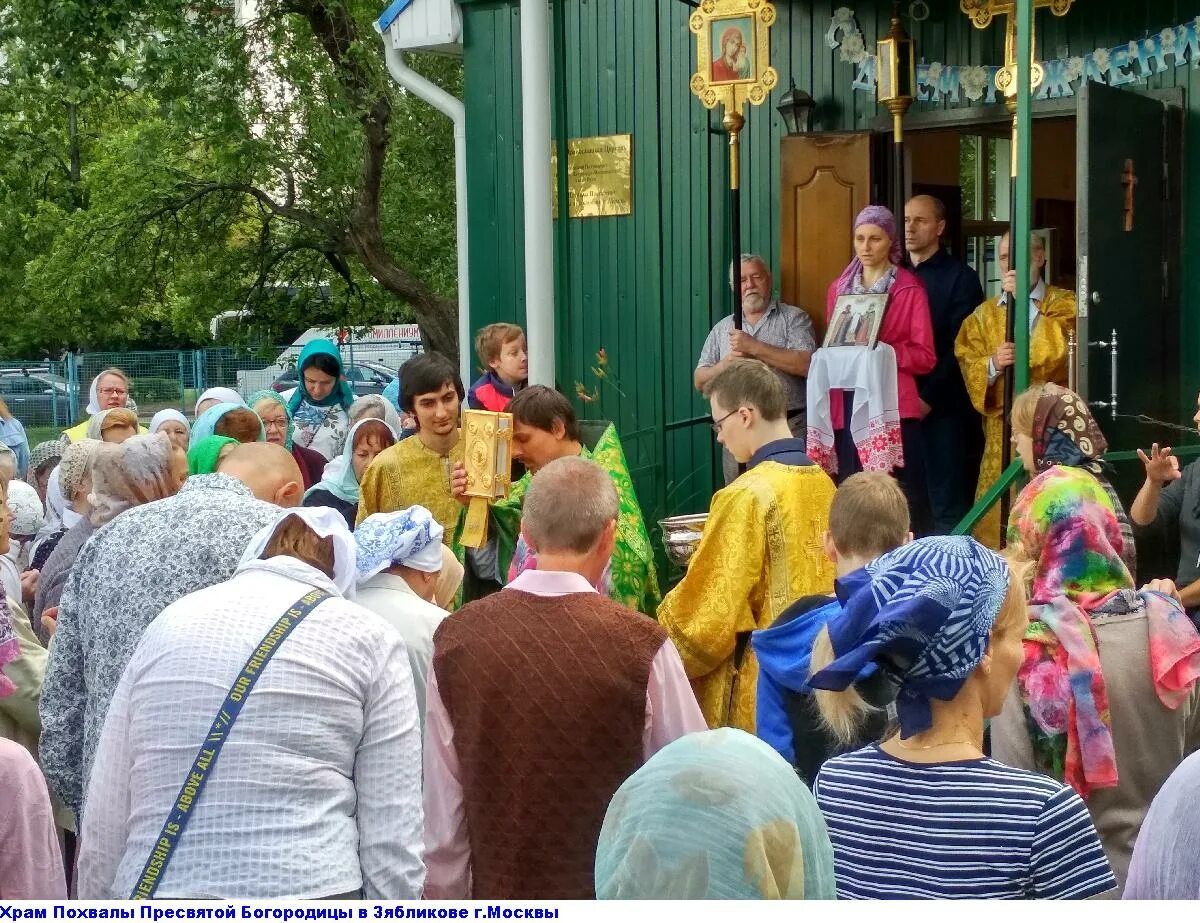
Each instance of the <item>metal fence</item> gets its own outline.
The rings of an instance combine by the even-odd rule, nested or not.
[[[199,350],[67,353],[59,360],[0,360],[0,394],[14,415],[28,427],[68,427],[85,418],[91,381],[106,368],[120,368],[131,380],[131,396],[143,421],[164,408],[175,408],[191,416],[199,394],[211,387],[230,387],[245,397],[260,389],[296,387],[295,364],[303,345],[266,347],[225,347]],[[421,352],[420,340],[349,340],[339,345],[347,378],[357,396],[381,392],[404,362]]]

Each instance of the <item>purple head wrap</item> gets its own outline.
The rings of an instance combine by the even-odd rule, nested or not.
[[[889,258],[893,264],[899,265],[902,258],[902,252],[897,233],[895,216],[887,207],[879,205],[869,205],[862,210],[855,219],[853,231],[866,224],[876,225],[889,236],[891,243]],[[863,268],[860,260],[856,254],[839,277],[837,283],[837,294],[846,294],[850,292],[854,277]]]

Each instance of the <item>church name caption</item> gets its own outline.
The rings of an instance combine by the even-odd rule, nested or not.
[[[1035,95],[1036,99],[1069,98],[1087,80],[1116,87],[1146,82],[1149,77],[1189,63],[1193,69],[1200,67],[1200,15],[1186,23],[1163,29],[1156,34],[1105,48],[1098,48],[1087,54],[1043,61],[1044,78]],[[916,64],[916,100],[924,102],[972,102],[997,103],[1000,98],[996,85],[996,75],[1003,69],[1002,65],[957,65],[932,62]],[[825,37],[826,46],[839,52],[842,61],[853,64],[857,70],[851,87],[857,91],[874,93],[876,86],[876,56],[868,52],[865,39],[852,10],[843,6],[835,11]]]

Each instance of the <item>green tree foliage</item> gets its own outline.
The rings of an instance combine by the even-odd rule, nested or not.
[[[168,0],[10,0],[0,14],[0,50],[7,59],[0,95],[0,278],[5,300],[0,353],[29,356],[74,347],[111,349],[204,343],[210,320],[225,311],[247,309],[238,329],[245,338],[279,337],[313,325],[352,326],[416,319],[431,348],[457,358],[456,330],[453,150],[451,126],[443,116],[394,85],[385,71],[381,41],[370,24],[382,4],[355,0],[259,0],[254,19],[238,18],[232,0],[184,5]],[[461,64],[457,59],[418,56],[413,65],[455,95],[461,95]]]

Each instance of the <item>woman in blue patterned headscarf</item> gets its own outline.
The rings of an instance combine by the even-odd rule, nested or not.
[[[1022,660],[1022,639],[1027,623],[1023,585],[1001,557],[968,537],[940,537],[919,540],[883,556],[835,583],[844,610],[830,621],[814,646],[811,685],[817,689],[818,706],[833,730],[843,738],[865,709],[852,684],[879,670],[896,684],[899,732],[883,741],[826,761],[813,790],[825,817],[834,851],[839,898],[1084,898],[1108,892],[1116,883],[1085,805],[1071,788],[1039,774],[1012,768],[984,756],[984,721],[1000,712]]]
[[[597,848],[595,874],[596,894],[599,899],[829,899],[833,897],[832,853],[824,822],[811,794],[790,765],[769,746],[741,730],[725,728],[680,737],[654,755],[618,789],[607,810]]]

